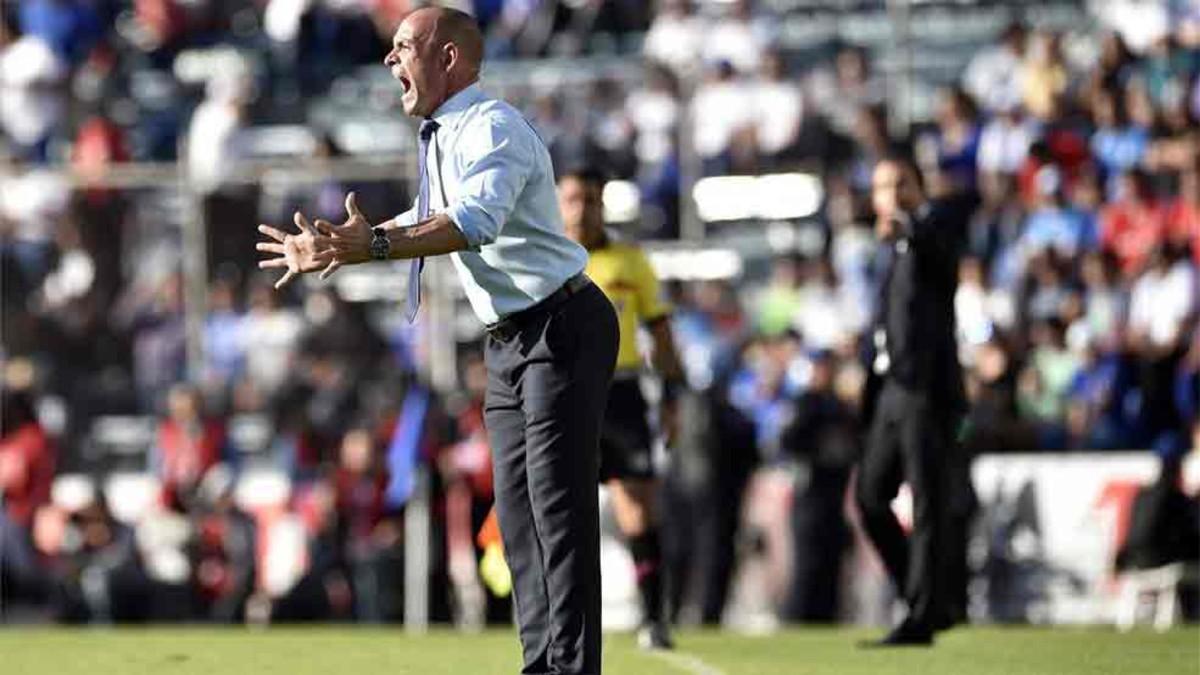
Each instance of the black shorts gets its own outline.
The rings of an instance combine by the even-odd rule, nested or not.
[[[652,460],[652,436],[648,419],[648,406],[642,394],[637,378],[614,379],[611,386],[600,436],[600,481],[605,482],[612,479],[649,479],[655,476]]]

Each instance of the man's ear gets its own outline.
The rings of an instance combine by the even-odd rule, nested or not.
[[[459,56],[459,52],[457,46],[452,42],[448,42],[443,46],[442,51],[446,72],[450,72],[453,68],[457,61]]]

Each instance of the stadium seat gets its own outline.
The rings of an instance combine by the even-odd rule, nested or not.
[[[51,503],[67,512],[74,512],[86,507],[94,501],[96,493],[96,486],[93,479],[83,474],[61,474],[54,479],[51,489]]]
[[[1179,586],[1185,581],[1193,581],[1200,578],[1200,564],[1178,562],[1151,569],[1125,572],[1120,577],[1121,594],[1117,610],[1116,625],[1120,631],[1127,632],[1136,625],[1144,596],[1149,598],[1153,615],[1153,628],[1159,632],[1165,632],[1175,624],[1179,615]]]
[[[121,473],[111,474],[104,482],[103,488],[106,499],[115,518],[127,524],[134,525],[156,504],[161,492],[161,482],[150,473]]]
[[[260,414],[239,414],[231,417],[228,426],[229,440],[239,453],[255,455],[265,452],[268,448],[272,440],[274,431],[271,420],[268,416]]]
[[[253,512],[266,508],[279,507],[285,505],[291,494],[291,482],[287,475],[280,471],[266,469],[250,470],[242,475],[238,482],[235,493],[235,500],[239,507],[249,512]]]
[[[87,454],[99,460],[101,464],[93,466],[93,470],[110,471],[119,469],[125,471],[136,471],[146,468],[146,460],[155,443],[157,423],[154,417],[149,415],[103,415],[95,418],[91,425],[88,443]]]
[[[186,583],[191,574],[192,568],[185,551],[187,544],[193,533],[193,528],[187,517],[165,510],[161,510],[152,513],[146,513],[136,527],[135,533],[138,549],[142,557],[149,577],[160,582],[174,585]]]

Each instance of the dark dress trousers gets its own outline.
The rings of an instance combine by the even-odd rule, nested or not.
[[[533,311],[500,331],[490,331],[484,347],[488,381],[485,403],[485,422],[493,455],[497,515],[514,584],[514,600],[524,653],[524,673],[600,673],[601,633],[598,488],[599,474],[599,432],[618,350],[618,326],[614,309],[602,292],[590,282],[550,311]]]

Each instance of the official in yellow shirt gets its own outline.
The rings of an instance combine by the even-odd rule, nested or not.
[[[682,371],[670,330],[670,306],[661,299],[659,283],[645,254],[637,245],[613,240],[604,229],[602,195],[605,177],[595,169],[583,168],[562,173],[558,181],[559,202],[567,235],[590,252],[585,274],[604,292],[616,309],[619,326],[619,345],[615,376],[611,386],[600,437],[600,478],[608,485],[618,526],[626,537],[634,560],[645,620],[638,634],[638,644],[647,649],[668,649],[672,646],[663,615],[662,561],[658,526],[653,508],[657,482],[652,461],[652,439],[646,403],[638,381],[644,365],[638,346],[638,329],[645,326],[653,340],[652,363],[665,384],[660,423],[668,439],[673,436],[675,423],[674,402]]]
[[[626,377],[639,373],[643,367],[643,359],[638,349],[637,333],[640,326],[646,325],[651,327],[669,318],[670,308],[660,297],[659,283],[646,256],[640,248],[629,243],[607,240],[603,246],[590,251],[585,273],[602,289],[617,311],[620,333],[616,369]]]

